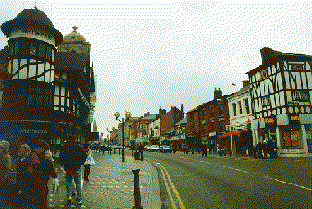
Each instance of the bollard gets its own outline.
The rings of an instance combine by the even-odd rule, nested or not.
[[[116,150],[117,149],[113,148],[113,153],[116,154]]]
[[[119,155],[121,155],[121,149],[119,147]]]
[[[136,170],[132,170],[132,171],[134,175],[134,200],[135,204],[133,208],[134,209],[143,209],[143,207],[141,205],[141,198],[139,184],[139,173],[140,169],[134,169]]]

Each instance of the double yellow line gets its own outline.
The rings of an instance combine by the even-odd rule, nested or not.
[[[165,184],[166,189],[168,193],[172,208],[175,209],[185,209],[185,208],[179,194],[171,180],[170,176],[166,169],[161,165],[159,164],[161,163],[156,163],[156,166],[158,166],[162,174],[163,179]],[[179,207],[178,208],[176,202],[173,197],[172,192],[175,194],[175,197],[177,201]],[[170,184],[170,186],[168,185]],[[169,184],[168,183],[169,181]]]

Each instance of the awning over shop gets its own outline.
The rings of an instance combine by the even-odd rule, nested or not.
[[[244,129],[246,130],[239,130],[231,131],[221,135],[219,135],[219,139],[220,138],[231,136],[237,135],[244,131],[248,131],[248,129]]]

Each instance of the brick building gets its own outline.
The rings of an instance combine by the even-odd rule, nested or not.
[[[187,113],[187,126],[186,126],[188,146],[192,149],[200,150],[202,143],[211,143],[215,145],[220,142],[218,135],[222,134],[226,132],[226,125],[229,125],[229,115],[227,99],[227,95],[222,95],[222,91],[220,89],[215,89],[214,94],[214,99],[206,103],[200,105],[193,109]]]
[[[172,106],[170,111],[163,114],[161,114],[160,121],[160,135],[162,136],[167,135],[168,137],[172,136],[170,134],[170,131],[174,129],[174,125],[184,118],[184,114],[183,105],[182,103],[181,108],[181,110],[174,106]],[[159,110],[162,111],[162,109]]]

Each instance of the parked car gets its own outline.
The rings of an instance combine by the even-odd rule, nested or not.
[[[172,150],[170,146],[166,145],[161,145],[159,148],[160,152],[172,152]]]
[[[150,151],[149,150],[151,146],[152,145],[146,145],[145,147],[144,145],[144,150],[146,151]]]
[[[155,152],[159,151],[159,146],[157,145],[151,145],[148,150],[148,151]]]

